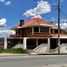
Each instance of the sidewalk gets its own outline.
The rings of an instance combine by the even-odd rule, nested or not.
[[[0,53],[0,57],[5,56],[31,56],[42,55],[48,56],[53,55],[51,56],[57,55],[55,56],[67,55],[67,54],[17,54],[5,53]]]
[[[67,64],[60,64],[62,65],[57,64],[53,64],[49,65],[47,64],[44,66],[42,67],[67,67]]]
[[[30,54],[16,54],[6,53],[2,53],[1,52],[0,57],[9,56],[28,56]]]

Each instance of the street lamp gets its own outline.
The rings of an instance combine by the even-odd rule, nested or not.
[[[60,54],[60,0],[58,0],[58,44],[57,42],[58,46],[58,54]]]

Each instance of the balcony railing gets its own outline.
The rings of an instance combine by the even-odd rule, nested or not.
[[[21,37],[23,36],[19,35],[15,34],[17,35],[12,35],[9,37]]]
[[[50,37],[52,36],[48,33],[42,32],[36,32],[32,33],[34,34],[30,33],[26,35],[23,36],[25,37]]]
[[[26,33],[22,35],[12,35],[9,37],[51,37],[51,34],[43,32],[34,32],[33,35],[30,31],[30,33]]]

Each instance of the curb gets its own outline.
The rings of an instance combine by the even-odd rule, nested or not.
[[[32,53],[29,55],[67,55],[67,53],[59,53],[61,54],[55,53],[52,54],[48,53],[39,53],[41,54],[36,53]]]
[[[4,54],[0,54],[0,57],[11,56],[28,56],[30,54],[12,54],[2,53]]]

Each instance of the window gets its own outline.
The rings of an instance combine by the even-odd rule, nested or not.
[[[19,28],[17,31],[16,29],[16,34],[21,34],[21,30]]]
[[[53,34],[53,29],[51,29],[51,33]]]
[[[58,32],[58,30],[55,30],[56,35]]]
[[[39,32],[39,27],[34,27],[34,32]]]
[[[46,28],[42,27],[40,28],[40,32],[45,32],[49,33],[49,28],[45,27]]]

